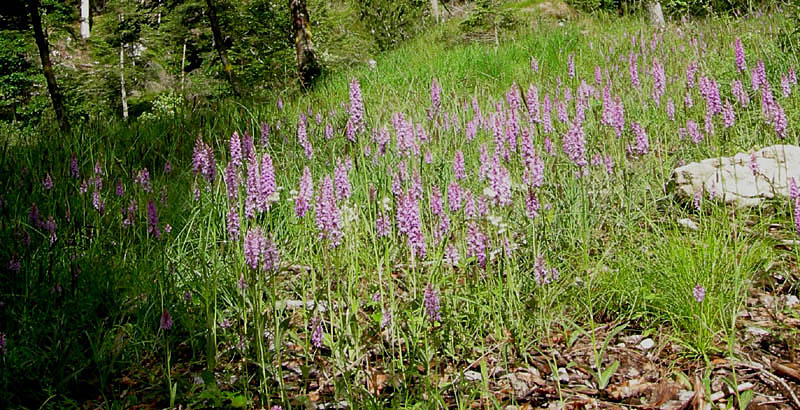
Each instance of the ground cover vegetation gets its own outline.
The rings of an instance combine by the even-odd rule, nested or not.
[[[676,165],[777,144],[798,145],[800,113],[794,11],[789,4],[758,9],[743,15],[673,20],[663,29],[653,28],[637,13],[622,17],[602,12],[560,20],[520,12],[537,6],[534,1],[426,27],[424,33],[395,45],[376,40],[375,62],[329,71],[308,91],[269,90],[266,98],[157,99],[146,115],[124,121],[109,114],[89,115],[67,134],[46,123],[26,133],[21,126],[5,134],[0,170],[0,400],[14,407],[188,407],[327,408],[565,406],[699,406],[798,405],[791,363],[798,362],[800,197],[796,184],[790,194],[742,210],[723,205],[712,191],[681,202],[667,186]],[[33,67],[20,65],[10,71],[27,74]]]

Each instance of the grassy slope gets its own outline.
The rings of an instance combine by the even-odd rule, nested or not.
[[[715,20],[667,29],[661,49],[640,60],[641,91],[631,88],[626,72],[632,32],[649,42],[652,34],[640,20],[578,20],[561,27],[546,19],[501,36],[500,48],[490,44],[459,44],[454,26],[443,26],[377,59],[377,70],[362,66],[329,76],[311,94],[287,101],[283,112],[273,103],[243,105],[227,100],[213,110],[181,113],[178,118],[144,124],[94,124],[59,147],[18,147],[4,155],[2,261],[19,252],[23,271],[0,287],[5,306],[0,318],[10,348],[4,357],[3,398],[35,407],[47,397],[35,391],[54,391],[59,401],[120,397],[122,376],[134,378],[141,400],[167,401],[162,375],[148,380],[146,373],[163,371],[165,339],[176,349],[172,358],[179,403],[211,403],[191,381],[207,363],[207,324],[229,319],[234,325],[226,331],[213,324],[221,354],[216,368],[222,381],[231,375],[252,377],[251,390],[266,389],[270,397],[284,401],[314,392],[307,384],[279,393],[273,384],[282,377],[274,350],[262,359],[252,321],[265,320],[270,331],[282,337],[283,359],[314,372],[334,373],[332,393],[339,399],[374,403],[458,400],[462,405],[480,396],[481,386],[463,382],[448,386],[448,376],[490,351],[491,362],[505,368],[521,366],[557,333],[624,319],[645,331],[667,326],[665,336],[685,345],[690,358],[725,353],[747,288],[767,270],[788,270],[797,254],[774,250],[769,239],[742,232],[749,220],[753,232],[765,232],[770,223],[779,223],[791,235],[791,209],[781,200],[757,209],[737,212],[706,202],[699,213],[670,200],[662,188],[676,163],[779,142],[762,121],[757,97],[746,111],[737,107],[737,125],[726,131],[717,119],[715,137],[696,146],[678,138],[677,131],[689,117],[702,124],[704,102],[695,89],[695,108],[682,111],[685,65],[698,58],[701,74],[713,76],[722,86],[723,99],[730,98],[730,80],[738,75],[733,64],[732,38],[741,35],[750,65],[763,58],[773,85],[797,59],[776,49],[768,27],[783,24],[780,17],[740,21]],[[567,54],[574,54],[578,76],[591,83],[595,63],[604,67],[611,46],[612,93],[623,98],[627,120],[643,124],[650,138],[651,152],[640,158],[627,158],[624,147],[635,140],[628,125],[621,141],[598,122],[602,104],[595,99],[585,127],[588,153],[610,155],[616,164],[613,176],[594,166],[588,177],[574,179],[575,168],[561,153],[561,137],[568,127],[557,122],[553,141],[558,157],[541,154],[544,135],[534,137],[547,171],[538,199],[551,207],[531,222],[524,214],[524,191],[514,191],[514,206],[492,210],[508,226],[509,238],[519,246],[511,259],[500,256],[483,271],[472,265],[453,270],[440,263],[443,248],[431,245],[435,221],[424,198],[420,203],[431,266],[391,271],[385,268],[408,260],[404,238],[376,239],[373,224],[380,205],[369,201],[369,184],[377,186],[378,198],[390,197],[391,172],[399,158],[394,153],[374,164],[359,155],[369,143],[369,132],[352,145],[343,138],[349,79],[358,79],[364,96],[367,128],[390,126],[392,113],[404,112],[434,135],[430,166],[415,158],[408,163],[421,172],[427,199],[434,184],[444,191],[453,178],[452,157],[462,149],[471,177],[463,184],[478,195],[487,184],[476,179],[481,141],[491,147],[491,132],[480,130],[476,141],[468,143],[461,132],[438,130],[425,118],[431,77],[441,83],[443,111],[457,115],[462,129],[473,113],[468,105],[475,96],[487,116],[513,83],[553,95],[558,76],[575,91],[578,81],[567,78]],[[225,241],[226,188],[219,177],[211,192],[192,201],[193,179],[188,159],[198,133],[217,150],[218,176],[222,173],[228,137],[234,129],[258,135],[261,120],[271,123],[270,150],[283,196],[257,223],[274,237],[285,260],[315,268],[306,274],[280,274],[273,281],[245,270],[241,244]],[[350,175],[354,195],[339,208],[358,217],[346,226],[345,242],[333,251],[317,239],[313,216],[296,218],[289,191],[296,188],[304,166],[310,166],[316,187],[346,151],[357,163]],[[105,215],[93,211],[90,197],[76,194],[80,180],[69,180],[66,165],[71,151],[78,152],[82,177],[89,177],[95,161],[105,170]],[[652,78],[647,74],[652,56],[660,56],[668,76],[667,94],[679,107],[675,123],[649,100]],[[315,159],[306,161],[294,135],[297,113],[310,109],[323,115],[322,127],[310,120]],[[267,309],[276,299],[323,299],[349,308],[314,312]],[[37,203],[42,216],[56,216],[60,240],[50,248],[46,233],[27,222],[31,202]],[[158,204],[161,223],[174,227],[164,240],[154,241],[146,231],[146,203],[152,197]],[[440,292],[443,320],[433,326],[426,321],[421,295],[429,282]],[[558,282],[542,287],[533,280],[534,259],[539,255],[561,272]],[[394,394],[371,395],[364,386],[375,371],[395,379]],[[779,99],[790,119],[790,141],[797,143],[798,94]],[[464,258],[467,222],[461,213],[452,215],[453,240]],[[139,204],[135,229],[120,228],[120,210],[133,199]],[[135,185],[130,176],[141,167],[150,168],[155,189],[151,195]],[[325,349],[310,346],[312,317],[324,320]],[[497,250],[505,235],[486,219],[479,224]],[[176,326],[168,333],[156,329],[163,308],[171,311]],[[268,374],[235,365],[242,354],[254,363],[267,361]],[[696,283],[707,287],[706,302],[698,305],[690,296]],[[692,233],[676,225],[683,216],[699,221],[700,230]],[[522,165],[516,156],[508,166],[515,184],[521,183]],[[251,282],[247,299],[236,289],[236,281],[245,272]],[[704,57],[686,41],[701,34],[708,47]],[[118,177],[125,183],[126,197],[118,200],[110,191]],[[326,122],[335,126],[337,137],[328,143],[320,136]],[[380,333],[381,313],[391,311],[392,331]],[[46,192],[39,183],[49,171],[57,188]],[[32,246],[21,246],[15,232],[30,232]],[[250,350],[235,350],[240,334],[248,335]],[[233,391],[250,391],[241,383],[218,382]],[[532,55],[541,63],[537,74],[529,69]],[[175,168],[168,176],[162,172],[166,160]],[[164,188],[168,206],[158,201]],[[263,319],[252,310],[269,312]]]

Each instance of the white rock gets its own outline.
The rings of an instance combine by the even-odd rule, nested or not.
[[[647,339],[643,339],[639,344],[638,347],[643,350],[648,350],[654,347],[655,346],[655,342],[650,338],[645,338]]]
[[[750,326],[746,328],[747,332],[755,336],[765,336],[769,335],[769,331],[763,328],[758,327],[754,326]]]
[[[784,304],[788,307],[793,307],[799,303],[800,303],[800,301],[797,296],[791,295],[785,295],[784,298]]]
[[[693,231],[695,231],[699,230],[699,226],[692,220],[688,218],[682,218],[677,221],[678,224],[689,229]]]
[[[464,372],[464,378],[468,381],[474,382],[483,380],[482,379],[482,374],[476,371],[468,370]]]
[[[692,200],[697,193],[704,195],[714,192],[716,199],[741,207],[758,205],[763,199],[770,199],[776,196],[788,196],[790,179],[794,178],[800,184],[800,147],[792,145],[773,145],[751,153],[739,153],[731,157],[711,158],[681,166],[673,171],[670,186],[679,196]],[[751,167],[751,158],[755,159],[759,171],[754,173]]]
[[[637,344],[642,340],[643,336],[644,335],[631,335],[629,336],[624,336],[621,338],[625,343],[630,344]]]
[[[320,313],[325,313],[328,309],[328,303],[325,301],[319,301],[318,306],[316,301],[311,300],[305,301],[305,303],[301,300],[286,300],[282,301],[276,301],[276,309],[284,308],[291,310],[295,310],[304,308],[309,310],[313,310],[318,307]]]
[[[565,383],[569,382],[570,378],[565,368],[558,368],[558,373],[559,381],[563,383]]]

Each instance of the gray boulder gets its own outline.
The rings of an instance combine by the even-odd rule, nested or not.
[[[751,153],[739,153],[731,157],[711,158],[681,166],[674,170],[669,185],[676,194],[684,199],[693,200],[697,194],[723,201],[740,207],[755,206],[765,199],[769,199],[779,196],[788,196],[790,183],[792,177],[800,185],[800,147],[791,145],[773,145]]]

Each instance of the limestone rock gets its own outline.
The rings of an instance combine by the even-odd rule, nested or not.
[[[710,158],[674,169],[669,186],[679,196],[691,201],[698,194],[741,207],[758,205],[763,199],[770,199],[776,196],[788,196],[790,183],[792,177],[800,185],[800,147],[791,145],[773,145],[751,153],[739,153],[731,157]]]
[[[665,22],[660,1],[656,0],[649,0],[646,6],[647,8],[649,20],[652,25],[658,28],[665,28]]]

